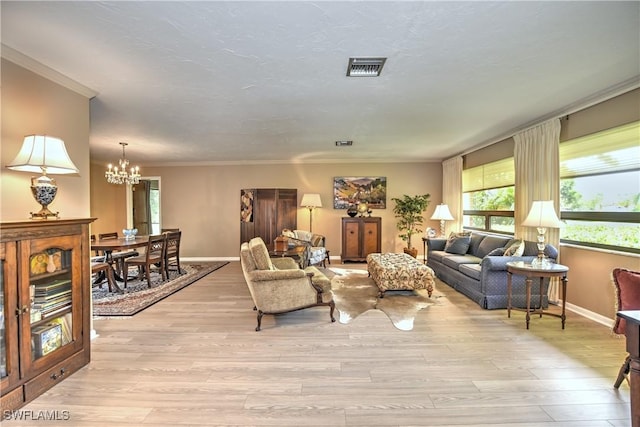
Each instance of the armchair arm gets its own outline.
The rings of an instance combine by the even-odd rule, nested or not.
[[[272,281],[305,278],[306,274],[304,270],[298,269],[288,269],[286,270],[255,270],[248,273],[252,281],[258,282],[261,281]]]

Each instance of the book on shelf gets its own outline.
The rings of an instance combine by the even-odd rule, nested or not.
[[[72,341],[72,313],[67,313],[66,315],[62,316],[56,318],[51,320],[51,323],[55,324],[59,324],[61,326],[62,340],[62,345],[66,345]]]
[[[32,342],[34,354],[36,358],[44,356],[48,354],[62,346],[62,328],[60,324],[56,323],[50,323],[38,326],[32,329]]]
[[[52,301],[56,301],[62,299],[62,298],[66,299],[70,299],[71,293],[71,289],[67,289],[55,294],[52,294],[48,296],[36,296],[33,301],[35,305],[47,305],[47,303],[51,303]]]
[[[35,284],[35,295],[44,295],[56,292],[62,289],[71,289],[71,278],[66,278],[64,279],[58,279],[44,283]]]

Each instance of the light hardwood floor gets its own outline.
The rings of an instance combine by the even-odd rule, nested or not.
[[[445,285],[437,286],[438,303],[417,314],[414,331],[398,331],[383,313],[373,310],[347,324],[329,323],[328,308],[314,308],[279,316],[264,316],[262,332],[255,332],[256,318],[238,261],[228,265],[129,319],[97,319],[94,325],[99,337],[92,342],[92,363],[22,409],[29,411],[69,411],[70,421],[3,421],[3,426],[197,426],[426,426],[579,427],[630,426],[628,383],[616,391],[612,386],[625,354],[625,340],[611,334],[608,328],[569,312],[565,331],[555,317],[532,318],[530,331],[525,329],[523,312],[514,312],[509,320],[505,310],[485,310]],[[364,268],[359,264],[343,266],[332,267]],[[569,281],[569,293],[577,291]]]

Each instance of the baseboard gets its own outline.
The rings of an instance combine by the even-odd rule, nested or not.
[[[575,305],[567,302],[566,306],[566,310],[576,313],[595,322],[603,325],[609,328],[613,327],[615,320],[607,317]],[[560,300],[557,304],[561,304]]]

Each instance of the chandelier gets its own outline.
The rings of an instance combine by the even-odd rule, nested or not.
[[[104,173],[108,183],[115,184],[138,184],[140,180],[139,166],[131,167],[130,172],[127,171],[129,163],[125,156],[125,148],[128,144],[124,142],[119,142],[122,147],[122,157],[119,161],[119,167],[115,167],[111,164],[108,165],[108,170]]]

